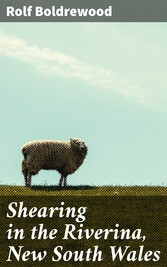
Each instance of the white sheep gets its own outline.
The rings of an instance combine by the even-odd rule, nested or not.
[[[22,152],[24,156],[22,163],[22,172],[24,176],[26,186],[31,186],[31,176],[37,174],[41,169],[46,170],[57,170],[61,175],[60,182],[59,180],[59,185],[62,186],[64,180],[64,186],[67,186],[67,176],[75,172],[82,164],[87,154],[88,148],[82,140],[77,138],[73,139],[70,139],[70,141],[50,140],[42,140],[32,141],[25,144],[22,148]]]

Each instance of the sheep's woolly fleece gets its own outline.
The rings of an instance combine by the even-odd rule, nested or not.
[[[63,178],[65,179],[68,175],[74,173],[82,164],[86,156],[88,151],[87,147],[83,141],[77,138],[73,139],[70,139],[70,141],[48,140],[43,140],[33,141],[26,144],[22,147],[22,152],[24,156],[24,159],[22,163],[22,172],[24,175],[26,184],[27,186],[27,179],[31,180],[31,175],[37,174],[41,169],[48,170],[57,170],[62,176],[60,182],[61,184]],[[32,183],[29,180],[28,184]]]

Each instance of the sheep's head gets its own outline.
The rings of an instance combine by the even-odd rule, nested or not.
[[[75,139],[70,139],[70,142],[72,146],[77,153],[79,155],[83,157],[85,157],[87,154],[88,148],[83,141],[77,138],[73,138]]]

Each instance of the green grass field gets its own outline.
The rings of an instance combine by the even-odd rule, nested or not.
[[[20,186],[13,186],[1,185],[0,188],[0,195],[3,196],[15,196],[13,195],[20,196],[44,196],[42,195],[51,196],[71,196],[69,195],[78,196],[167,196],[167,187],[161,186],[91,186],[87,185],[73,186],[68,186],[67,188],[63,188],[61,189],[57,186],[34,186],[30,187]]]

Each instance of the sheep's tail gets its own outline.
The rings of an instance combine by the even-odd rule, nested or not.
[[[22,161],[21,170],[22,172],[24,176],[25,176],[27,168],[26,169],[26,164],[25,160]]]
[[[22,149],[22,154],[23,154],[25,161],[27,157],[26,149],[24,146]]]

